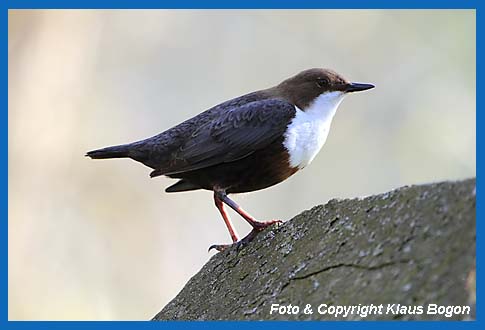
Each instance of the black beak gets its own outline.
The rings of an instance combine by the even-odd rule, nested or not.
[[[349,93],[351,92],[355,92],[362,91],[374,88],[375,86],[371,84],[357,83],[350,83],[346,85],[345,92]]]

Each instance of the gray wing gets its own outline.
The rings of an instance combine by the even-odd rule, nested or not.
[[[274,99],[267,99],[249,103],[228,110],[221,115],[198,128],[174,154],[169,166],[164,168],[156,169],[150,176],[175,174],[199,169],[244,158],[254,152],[267,146],[283,134],[288,124],[295,115],[295,106],[285,101]]]

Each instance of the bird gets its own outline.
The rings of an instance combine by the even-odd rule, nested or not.
[[[130,158],[152,169],[150,177],[164,176],[179,180],[164,190],[169,193],[202,189],[212,191],[214,202],[225,223],[232,240],[232,244],[215,244],[208,248],[223,251],[234,245],[240,246],[248,243],[260,232],[268,226],[281,223],[281,220],[259,221],[229,198],[230,194],[244,193],[260,190],[282,182],[311,163],[326,141],[334,115],[342,100],[349,94],[374,88],[374,84],[350,82],[333,70],[320,68],[311,68],[298,73],[273,87],[249,93],[221,103],[159,134],[136,142],[108,147],[87,152],[86,156],[93,159]],[[251,225],[252,231],[240,240],[226,211],[226,204]]]

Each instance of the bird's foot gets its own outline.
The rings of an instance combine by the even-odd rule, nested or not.
[[[234,246],[237,248],[241,248],[247,244],[254,239],[255,236],[262,230],[253,229],[249,234],[240,240],[231,244],[226,244],[214,245],[210,246],[208,252],[212,249],[214,249],[220,252],[224,251],[225,250],[230,247]]]
[[[234,246],[238,249],[243,247],[253,240],[257,235],[259,233],[269,226],[282,223],[282,220],[270,220],[272,221],[260,222],[255,222],[252,230],[250,233],[240,240],[231,244],[227,244],[213,245],[209,247],[208,251],[214,249],[221,252],[229,248]]]
[[[263,222],[255,221],[250,222],[250,223],[254,230],[262,231],[263,230],[269,226],[273,225],[274,224],[281,224],[282,222],[282,220],[271,220]]]

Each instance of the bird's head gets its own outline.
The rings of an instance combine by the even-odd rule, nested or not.
[[[284,96],[295,104],[301,109],[305,109],[318,98],[320,99],[324,98],[338,103],[349,93],[367,90],[376,87],[370,84],[350,82],[332,70],[319,68],[314,68],[303,71],[292,77],[287,79],[276,87]]]

